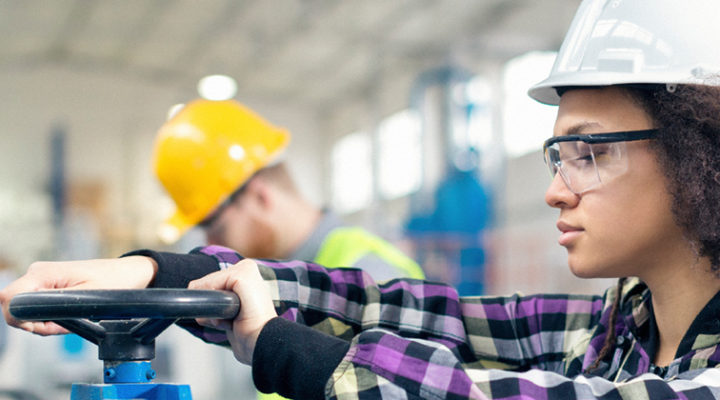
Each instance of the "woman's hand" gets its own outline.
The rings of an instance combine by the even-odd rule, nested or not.
[[[65,329],[51,322],[25,321],[18,321],[9,314],[9,304],[13,297],[20,293],[54,289],[83,290],[108,289],[135,289],[147,287],[154,278],[157,268],[155,261],[150,258],[141,256],[132,256],[123,258],[54,262],[36,262],[32,264],[24,275],[13,282],[0,292],[0,302],[6,322],[12,326],[41,335],[47,335],[67,333]]]
[[[195,281],[190,282],[188,289],[219,290],[233,291],[240,298],[240,311],[234,320],[220,320],[198,319],[198,324],[224,330],[231,345],[236,359],[245,364],[251,364],[253,353],[257,339],[261,330],[268,321],[277,316],[271,297],[269,289],[260,274],[257,264],[249,259],[244,259],[228,269],[215,272]]]

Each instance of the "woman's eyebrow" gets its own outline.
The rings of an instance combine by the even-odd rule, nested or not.
[[[582,122],[584,123],[579,123],[570,127],[565,131],[564,135],[568,136],[571,135],[579,135],[588,129],[602,127],[599,123],[595,122]]]

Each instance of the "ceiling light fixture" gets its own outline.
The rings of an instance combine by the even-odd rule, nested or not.
[[[209,75],[202,78],[198,83],[198,92],[201,97],[210,100],[227,100],[233,98],[237,92],[237,84],[234,79],[226,75],[219,75]]]

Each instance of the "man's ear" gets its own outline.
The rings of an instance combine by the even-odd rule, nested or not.
[[[271,183],[261,177],[256,176],[246,183],[247,186],[246,190],[246,194],[251,197],[254,202],[259,206],[263,208],[271,207],[274,202],[272,193],[273,189]]]

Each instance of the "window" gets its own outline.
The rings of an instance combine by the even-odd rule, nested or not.
[[[331,183],[332,203],[335,210],[341,213],[347,213],[357,211],[369,205],[372,199],[372,174],[371,141],[369,135],[365,132],[357,132],[347,135],[338,141],[333,148],[331,157],[332,173]]]
[[[397,198],[411,193],[419,189],[421,183],[422,165],[421,128],[420,121],[417,113],[410,110],[404,110],[385,119],[380,125],[377,132],[378,146],[378,189],[381,196],[387,199]]]
[[[508,157],[517,157],[532,151],[540,150],[543,141],[552,135],[552,130],[557,110],[556,108],[541,104],[530,98],[527,94],[528,89],[548,76],[557,53],[553,52],[531,52],[509,61],[505,67],[503,84],[505,95],[503,111],[504,140],[505,150]]]
[[[453,120],[451,161],[456,168],[462,171],[468,171],[478,168],[484,173],[493,173],[493,167],[500,160],[499,156],[502,152],[494,149],[498,145],[493,133],[492,112],[492,104],[493,94],[491,84],[484,76],[477,75],[471,79],[458,85],[455,89],[454,97],[457,110],[453,115]]]
[[[489,81],[484,76],[476,76],[465,85],[465,94],[468,110],[468,146],[478,149],[486,149],[492,144],[492,117],[491,113],[492,89]]]

